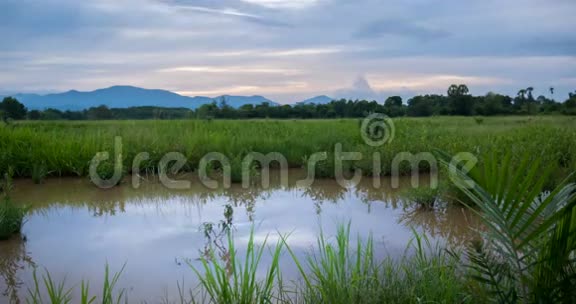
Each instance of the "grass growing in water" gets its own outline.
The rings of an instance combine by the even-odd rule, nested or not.
[[[12,187],[12,174],[10,169],[0,181],[0,192],[0,200],[2,200],[0,203],[0,241],[3,240],[9,239],[12,235],[20,233],[24,220],[27,211],[27,207],[17,206],[10,201],[9,193]]]
[[[228,234],[227,252],[221,252],[217,255],[215,250],[209,250],[208,255],[202,258],[202,269],[198,269],[190,265],[190,266],[197,275],[205,292],[209,295],[210,300],[214,303],[236,303],[240,304],[261,303],[269,303],[274,302],[279,298],[273,291],[277,286],[276,281],[279,275],[279,259],[283,246],[282,242],[278,242],[273,249],[272,257],[272,261],[266,272],[266,277],[262,280],[258,280],[257,277],[258,268],[263,254],[266,248],[267,240],[264,241],[262,245],[256,246],[254,242],[254,233],[252,230],[247,245],[246,254],[243,260],[239,260],[236,254],[236,250],[231,231]]]
[[[74,288],[66,287],[66,279],[56,282],[51,276],[47,269],[44,274],[40,280],[35,270],[33,274],[33,279],[34,285],[32,289],[28,289],[27,303],[32,304],[65,304],[72,303],[72,296]],[[113,304],[128,303],[124,288],[117,292],[115,291],[118,281],[125,267],[125,264],[121,270],[110,277],[109,265],[106,265],[105,270],[103,286],[100,297],[90,294],[89,282],[82,281],[80,285],[80,304],[94,304],[98,303],[105,304]]]
[[[354,247],[350,242],[350,226],[340,226],[337,234],[335,244],[330,243],[322,234],[318,239],[314,253],[308,256],[304,265],[289,247],[287,247],[299,270],[304,283],[297,291],[298,302],[309,303],[433,303],[461,303],[470,301],[465,292],[465,284],[459,279],[457,262],[438,247],[433,247],[426,237],[420,237],[415,231],[414,246],[409,245],[403,258],[396,260],[389,257],[379,262],[374,255],[373,242],[371,237],[364,243],[359,239]]]
[[[439,198],[440,194],[440,188],[434,188],[421,186],[421,187],[410,188],[405,191],[402,195],[409,201],[416,204],[422,208],[430,209],[434,208],[435,205]]]
[[[26,208],[18,206],[10,202],[9,198],[5,198],[3,202],[0,202],[0,240],[5,240],[11,237],[12,235],[20,233],[22,226],[24,222],[24,218],[26,213]]]

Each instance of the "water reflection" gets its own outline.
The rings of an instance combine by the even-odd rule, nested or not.
[[[0,276],[5,283],[5,287],[2,291],[2,296],[9,299],[10,303],[19,303],[18,293],[18,289],[22,286],[23,282],[18,276],[18,272],[27,268],[33,268],[35,265],[31,257],[26,250],[26,241],[25,237],[17,236],[6,241],[0,242]]]
[[[353,237],[374,234],[376,256],[401,255],[413,234],[411,226],[435,239],[457,245],[471,238],[469,226],[475,226],[473,216],[458,208],[448,208],[424,211],[405,205],[400,196],[402,190],[390,188],[390,180],[382,178],[381,189],[373,189],[371,179],[355,186],[341,187],[333,180],[317,180],[313,186],[306,188],[296,187],[296,181],[306,175],[304,171],[291,171],[290,184],[282,186],[278,184],[278,175],[272,174],[271,188],[267,189],[256,187],[243,189],[238,184],[229,189],[208,190],[196,181],[190,190],[170,190],[153,180],[143,183],[139,189],[133,189],[127,184],[107,190],[98,189],[85,179],[50,179],[40,186],[26,180],[17,181],[12,196],[15,202],[31,205],[31,212],[24,229],[29,241],[0,243],[2,264],[2,280],[0,290],[7,290],[0,303],[24,294],[25,290],[20,283],[31,284],[31,271],[32,259],[39,266],[50,270],[56,280],[67,276],[67,282],[78,282],[83,279],[91,281],[91,289],[97,290],[107,261],[113,268],[128,263],[119,285],[131,291],[131,300],[137,301],[154,299],[166,293],[177,295],[176,281],[184,278],[189,287],[196,277],[187,264],[195,264],[202,255],[213,254],[223,259],[227,258],[225,234],[231,229],[235,235],[236,249],[241,256],[253,228],[255,242],[261,244],[267,237],[270,243],[280,234],[290,233],[289,244],[297,255],[304,255],[315,242],[320,229],[329,237],[335,234],[337,225],[351,221]],[[297,274],[290,257],[282,256],[283,273],[289,279]],[[208,252],[210,247],[215,248],[218,252]],[[400,184],[409,184],[411,180],[407,179]]]
[[[475,239],[477,235],[471,227],[480,227],[480,221],[476,216],[464,207],[453,206],[449,208],[441,207],[433,209],[409,206],[403,214],[399,217],[399,222],[408,227],[417,227],[425,231],[427,235],[442,239],[452,246],[461,246]]]

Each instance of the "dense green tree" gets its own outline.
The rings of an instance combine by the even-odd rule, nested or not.
[[[576,115],[576,92],[574,93],[569,93],[569,97],[564,103],[564,113],[567,114],[572,115]]]
[[[92,119],[102,120],[111,119],[113,118],[113,113],[108,107],[104,105],[101,105],[97,107],[90,108],[87,113],[88,117]]]
[[[41,119],[42,113],[38,110],[32,110],[28,112],[28,119],[33,120],[37,120]]]
[[[196,111],[196,117],[202,119],[206,119],[215,118],[217,115],[219,110],[217,105],[215,101],[213,101],[213,102],[209,104],[205,104],[199,107]]]
[[[541,95],[536,100],[537,103],[539,107],[540,112],[545,113],[557,113],[561,111],[562,105],[561,104],[556,102],[552,99],[546,98],[545,96]]]
[[[405,116],[405,111],[402,98],[399,96],[392,96],[387,98],[384,104],[384,112],[391,117]]]
[[[451,114],[458,115],[472,115],[474,107],[474,100],[469,94],[469,90],[467,86],[463,84],[458,85],[452,84],[448,90],[448,94],[450,101]]]
[[[63,118],[63,114],[62,111],[55,109],[50,108],[43,111],[41,117],[42,120],[59,120]]]
[[[430,100],[423,96],[416,96],[408,100],[408,110],[407,115],[411,116],[419,117],[430,116],[433,114],[433,104]]]
[[[22,119],[26,118],[27,112],[26,107],[16,99],[12,97],[5,97],[0,104],[0,109],[3,113],[4,119],[8,118],[16,120]]]
[[[508,114],[511,110],[511,98],[507,96],[502,95],[490,92],[485,96],[478,99],[476,103],[475,114],[480,115],[484,115],[488,116],[502,114]]]

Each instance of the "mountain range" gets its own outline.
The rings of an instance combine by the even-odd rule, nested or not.
[[[20,94],[10,95],[21,101],[29,110],[42,110],[48,108],[77,111],[101,105],[105,105],[111,108],[124,108],[142,106],[151,106],[195,109],[205,104],[216,102],[219,104],[224,101],[235,109],[247,104],[259,105],[266,102],[272,106],[278,106],[279,104],[262,96],[242,96],[224,95],[212,98],[210,97],[198,96],[192,97],[180,95],[171,91],[154,89],[147,89],[131,86],[112,86],[112,87],[86,92],[71,90],[66,92],[42,95],[38,94]],[[326,104],[334,100],[328,96],[322,95],[299,102],[298,104]]]
[[[320,95],[322,96],[318,96],[299,102],[299,104],[327,104],[333,101],[334,99],[325,95]]]

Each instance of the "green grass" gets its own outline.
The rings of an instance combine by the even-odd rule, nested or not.
[[[8,239],[14,235],[20,233],[24,220],[26,213],[26,208],[24,207],[18,206],[10,202],[11,201],[7,198],[2,202],[0,202],[0,241]]]
[[[39,182],[46,176],[87,176],[90,161],[98,151],[109,151],[113,159],[114,136],[121,136],[123,140],[123,157],[125,173],[130,173],[133,158],[140,152],[150,152],[150,159],[140,165],[141,172],[157,172],[157,165],[166,152],[180,152],[188,159],[184,170],[195,170],[201,158],[208,152],[219,152],[228,156],[232,161],[234,180],[238,182],[239,159],[252,151],[264,153],[278,152],[286,157],[290,167],[304,167],[306,159],[316,152],[327,151],[329,155],[333,154],[335,143],[341,143],[344,151],[361,151],[365,159],[348,163],[346,167],[362,169],[365,175],[373,175],[371,156],[373,152],[380,152],[382,156],[381,173],[388,176],[391,172],[391,161],[398,152],[432,152],[436,147],[451,153],[466,151],[480,154],[489,149],[528,151],[534,155],[557,165],[557,176],[576,170],[576,118],[559,116],[555,117],[486,117],[481,125],[470,117],[395,118],[396,136],[392,142],[381,147],[370,147],[365,144],[360,133],[358,119],[322,120],[245,120],[229,121],[225,120],[139,121],[40,122],[18,122],[12,128],[0,127],[0,172],[6,171],[8,166],[13,166],[15,177],[32,177]],[[316,168],[322,176],[333,177],[332,164],[320,163]],[[409,174],[411,169],[407,161],[400,166],[400,174]],[[424,162],[418,165],[420,170],[426,170],[430,167]],[[102,164],[100,171],[114,167],[110,164]]]
[[[415,237],[408,247],[404,256],[398,260],[388,257],[379,262],[374,256],[373,240],[370,236],[365,242],[358,240],[356,244],[350,244],[350,225],[340,227],[333,243],[320,234],[314,252],[306,258],[305,264],[298,260],[295,254],[288,248],[299,270],[304,283],[296,292],[298,302],[309,303],[457,303],[472,302],[466,292],[465,282],[460,279],[457,261],[440,248],[432,246],[426,237],[414,233]]]
[[[52,278],[48,270],[45,270],[45,274],[39,279],[35,270],[33,274],[33,287],[28,289],[28,295],[26,299],[26,303],[33,304],[64,304],[73,303],[73,294],[75,287],[68,287],[65,279],[58,282]],[[125,264],[121,270],[110,277],[110,273],[108,265],[106,264],[103,285],[100,296],[90,294],[89,282],[83,281],[80,284],[80,297],[77,303],[84,304],[113,304],[128,303],[126,295],[126,290],[122,289],[116,292],[116,286],[121,275],[125,268]]]
[[[266,250],[266,239],[262,245],[256,246],[254,242],[254,234],[252,230],[247,246],[245,258],[241,259],[237,257],[235,246],[231,231],[228,234],[228,242],[225,252],[219,251],[212,247],[205,256],[201,258],[202,264],[202,268],[198,269],[192,266],[191,267],[198,277],[204,290],[209,296],[211,303],[235,303],[239,304],[262,303],[271,303],[276,301],[280,298],[275,293],[276,284],[279,274],[279,258],[283,248],[283,244],[279,242],[274,246],[271,263],[266,271],[265,279],[259,280],[257,278],[258,270],[262,256]]]
[[[220,304],[257,303],[454,303],[472,303],[472,297],[462,276],[458,260],[439,247],[432,246],[426,237],[420,236],[415,232],[415,237],[406,249],[406,253],[401,259],[385,258],[379,261],[374,255],[373,241],[370,237],[365,241],[358,240],[356,244],[351,243],[350,228],[341,225],[335,237],[319,236],[316,247],[301,261],[287,244],[289,236],[281,238],[277,243],[269,245],[266,239],[260,246],[255,243],[253,230],[250,236],[245,254],[240,256],[235,245],[232,230],[228,233],[226,251],[216,248],[209,254],[202,257],[200,268],[190,265],[200,282],[199,286],[186,292],[178,283],[180,303],[216,303]],[[126,289],[117,289],[117,283],[125,267],[111,277],[107,265],[102,289],[99,297],[91,294],[88,281],[71,286],[65,280],[55,281],[47,270],[40,279],[34,271],[33,280],[34,285],[28,288],[27,303],[40,304],[48,303],[57,304],[72,303],[72,295],[79,291],[81,304],[100,303],[107,304],[127,302]],[[287,252],[291,255],[296,266],[300,271],[301,279],[297,282],[283,281],[279,261],[281,256]],[[261,260],[264,254],[272,258],[264,270]]]
[[[403,197],[409,201],[407,202],[413,203],[423,208],[429,209],[433,209],[435,205],[438,201],[440,197],[441,191],[439,188],[433,188],[425,186],[421,186],[419,187],[406,189],[402,194]]]

